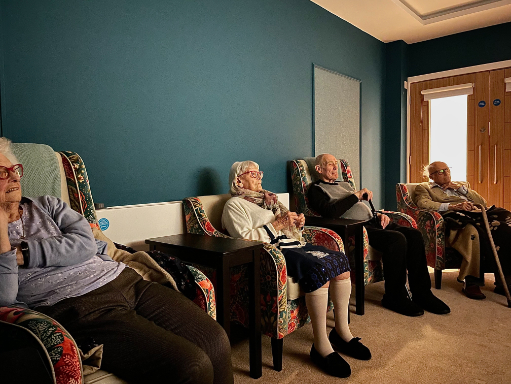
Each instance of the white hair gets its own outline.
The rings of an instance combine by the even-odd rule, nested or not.
[[[259,171],[259,165],[253,161],[248,160],[241,162],[235,162],[231,167],[229,177],[229,181],[230,189],[231,193],[235,193],[237,189],[236,181],[237,183],[237,177],[245,172],[250,168],[255,168]]]
[[[4,155],[12,164],[16,164],[19,163],[19,162],[16,157],[12,151],[11,142],[10,140],[4,137],[0,137],[0,154]]]

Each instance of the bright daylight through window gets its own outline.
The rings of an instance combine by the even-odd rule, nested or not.
[[[445,162],[451,169],[451,179],[454,181],[466,181],[467,159],[467,95],[463,95],[430,100],[430,162],[437,161]]]

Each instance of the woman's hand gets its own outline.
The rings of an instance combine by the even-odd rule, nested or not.
[[[275,230],[277,231],[281,231],[281,230],[289,227],[292,225],[296,225],[296,221],[297,221],[299,216],[294,212],[289,211],[284,214],[278,217],[272,224]]]
[[[296,218],[295,224],[297,228],[301,228],[304,227],[305,223],[305,217],[303,213],[302,213],[298,215],[297,216],[297,220]]]
[[[383,229],[390,223],[390,218],[384,214],[379,213],[377,214],[380,219],[380,222]]]
[[[9,217],[7,213],[4,208],[0,206],[0,253],[4,253],[10,251],[12,247],[11,246],[10,241],[8,235],[8,229]]]
[[[366,201],[372,200],[373,195],[372,191],[371,191],[366,188],[363,189],[358,191],[354,193],[358,198],[360,202],[360,200],[368,200]]]

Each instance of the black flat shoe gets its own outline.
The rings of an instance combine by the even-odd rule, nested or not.
[[[341,378],[348,378],[351,374],[351,369],[348,363],[336,352],[334,352],[323,358],[315,349],[313,344],[310,353],[311,361],[315,364],[325,372],[330,375]]]
[[[420,294],[414,293],[411,300],[425,310],[432,313],[437,314],[446,314],[450,313],[450,309],[443,301],[439,299],[430,291],[425,294]]]
[[[333,347],[338,351],[353,358],[361,360],[371,360],[371,353],[369,349],[360,342],[360,337],[352,338],[349,342],[345,342],[338,334],[334,327],[329,335],[329,339]]]
[[[414,317],[424,315],[424,310],[405,296],[401,297],[392,297],[384,294],[382,301],[382,305],[386,308],[406,316]]]

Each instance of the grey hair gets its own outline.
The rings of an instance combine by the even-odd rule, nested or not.
[[[12,164],[16,164],[20,162],[18,160],[12,151],[11,142],[10,140],[4,137],[0,137],[0,154],[4,155]]]
[[[323,165],[324,160],[323,162],[325,156],[329,154],[323,153],[325,154],[321,154],[317,156],[316,155],[315,161],[315,165]]]

